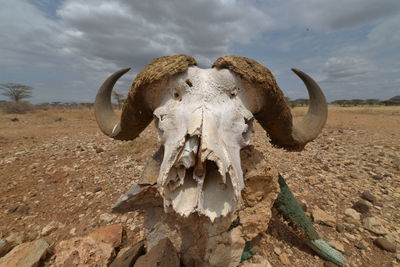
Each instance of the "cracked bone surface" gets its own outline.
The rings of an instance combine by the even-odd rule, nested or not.
[[[196,67],[190,67],[186,73],[179,76],[167,87],[174,88],[172,93],[164,99],[162,104],[154,111],[159,137],[164,146],[164,157],[161,166],[158,181],[166,210],[172,209],[184,217],[196,212],[207,216],[213,221],[218,217],[226,215],[234,211],[241,198],[241,192],[244,186],[243,177],[240,162],[240,149],[248,144],[252,127],[252,115],[244,106],[240,99],[232,99],[230,89],[235,90],[238,80],[227,70],[208,69],[204,70]],[[179,85],[189,77],[193,77],[190,79],[192,86],[179,91]]]

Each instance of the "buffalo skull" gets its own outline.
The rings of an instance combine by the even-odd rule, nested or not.
[[[98,125],[106,135],[119,140],[131,140],[137,137],[154,118],[163,150],[163,157],[157,182],[159,192],[163,198],[165,211],[172,210],[185,217],[195,212],[209,217],[213,222],[215,218],[234,212],[241,200],[241,192],[244,187],[243,174],[241,169],[240,149],[248,145],[252,132],[254,118],[258,121],[268,134],[272,144],[290,150],[301,150],[309,142],[316,138],[325,124],[327,117],[327,107],[326,100],[320,88],[311,77],[297,69],[292,69],[303,81],[307,88],[310,98],[310,105],[307,113],[302,120],[294,123],[290,110],[272,74],[268,69],[252,59],[236,56],[225,56],[216,60],[210,69],[200,69],[192,57],[185,55],[175,55],[154,59],[135,79],[123,107],[121,117],[117,116],[113,111],[110,99],[112,89],[117,80],[130,69],[123,69],[111,75],[100,88],[95,101],[95,113]]]

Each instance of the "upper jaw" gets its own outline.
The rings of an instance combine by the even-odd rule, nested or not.
[[[243,176],[240,157],[240,149],[249,143],[252,130],[252,126],[250,121],[245,135],[239,134],[245,139],[240,142],[234,142],[222,134],[216,136],[210,132],[204,123],[201,135],[186,135],[176,143],[165,142],[164,147],[164,157],[160,169],[158,180],[159,190],[164,200],[164,206],[166,210],[173,210],[179,214],[186,217],[195,212],[207,216],[212,222],[218,217],[227,215],[235,211],[241,199],[241,192],[244,187]]]

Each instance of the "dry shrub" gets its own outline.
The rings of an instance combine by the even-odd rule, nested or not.
[[[33,112],[35,110],[35,106],[28,102],[7,102],[2,105],[2,109],[4,113],[9,114],[24,114],[29,112]]]
[[[92,109],[84,108],[73,109],[65,108],[49,108],[48,110],[42,109],[37,110],[34,115],[35,118],[53,121],[59,120],[59,118],[62,118],[62,120],[72,121],[81,120],[88,120],[92,121],[95,120],[94,116],[94,112]]]
[[[328,105],[328,115],[329,117],[329,112],[342,112],[351,114],[380,115],[388,115],[399,116],[400,114],[400,106],[361,106],[343,107],[336,105]],[[294,107],[291,111],[293,115],[295,118],[304,116],[307,113],[308,107]]]

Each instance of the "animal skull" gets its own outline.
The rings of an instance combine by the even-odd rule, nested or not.
[[[254,117],[267,132],[273,144],[291,150],[301,150],[306,143],[316,138],[325,124],[327,116],[327,105],[324,95],[316,83],[306,74],[298,70],[292,69],[304,81],[310,96],[310,105],[307,115],[298,123],[293,124],[290,110],[285,101],[283,95],[270,71],[255,61],[247,58],[235,56],[220,57],[209,70],[197,67],[194,59],[185,55],[156,58],[136,77],[123,108],[121,118],[115,115],[111,107],[110,97],[113,86],[120,76],[130,69],[123,69],[113,74],[104,82],[97,95],[95,105],[95,114],[99,127],[107,135],[118,140],[130,140],[136,138],[140,133],[154,118],[164,153],[157,182],[160,193],[164,200],[164,209],[172,210],[186,217],[195,212],[209,217],[212,221],[219,216],[225,216],[234,211],[241,199],[241,192],[244,187],[240,158],[240,149],[249,144]]]

